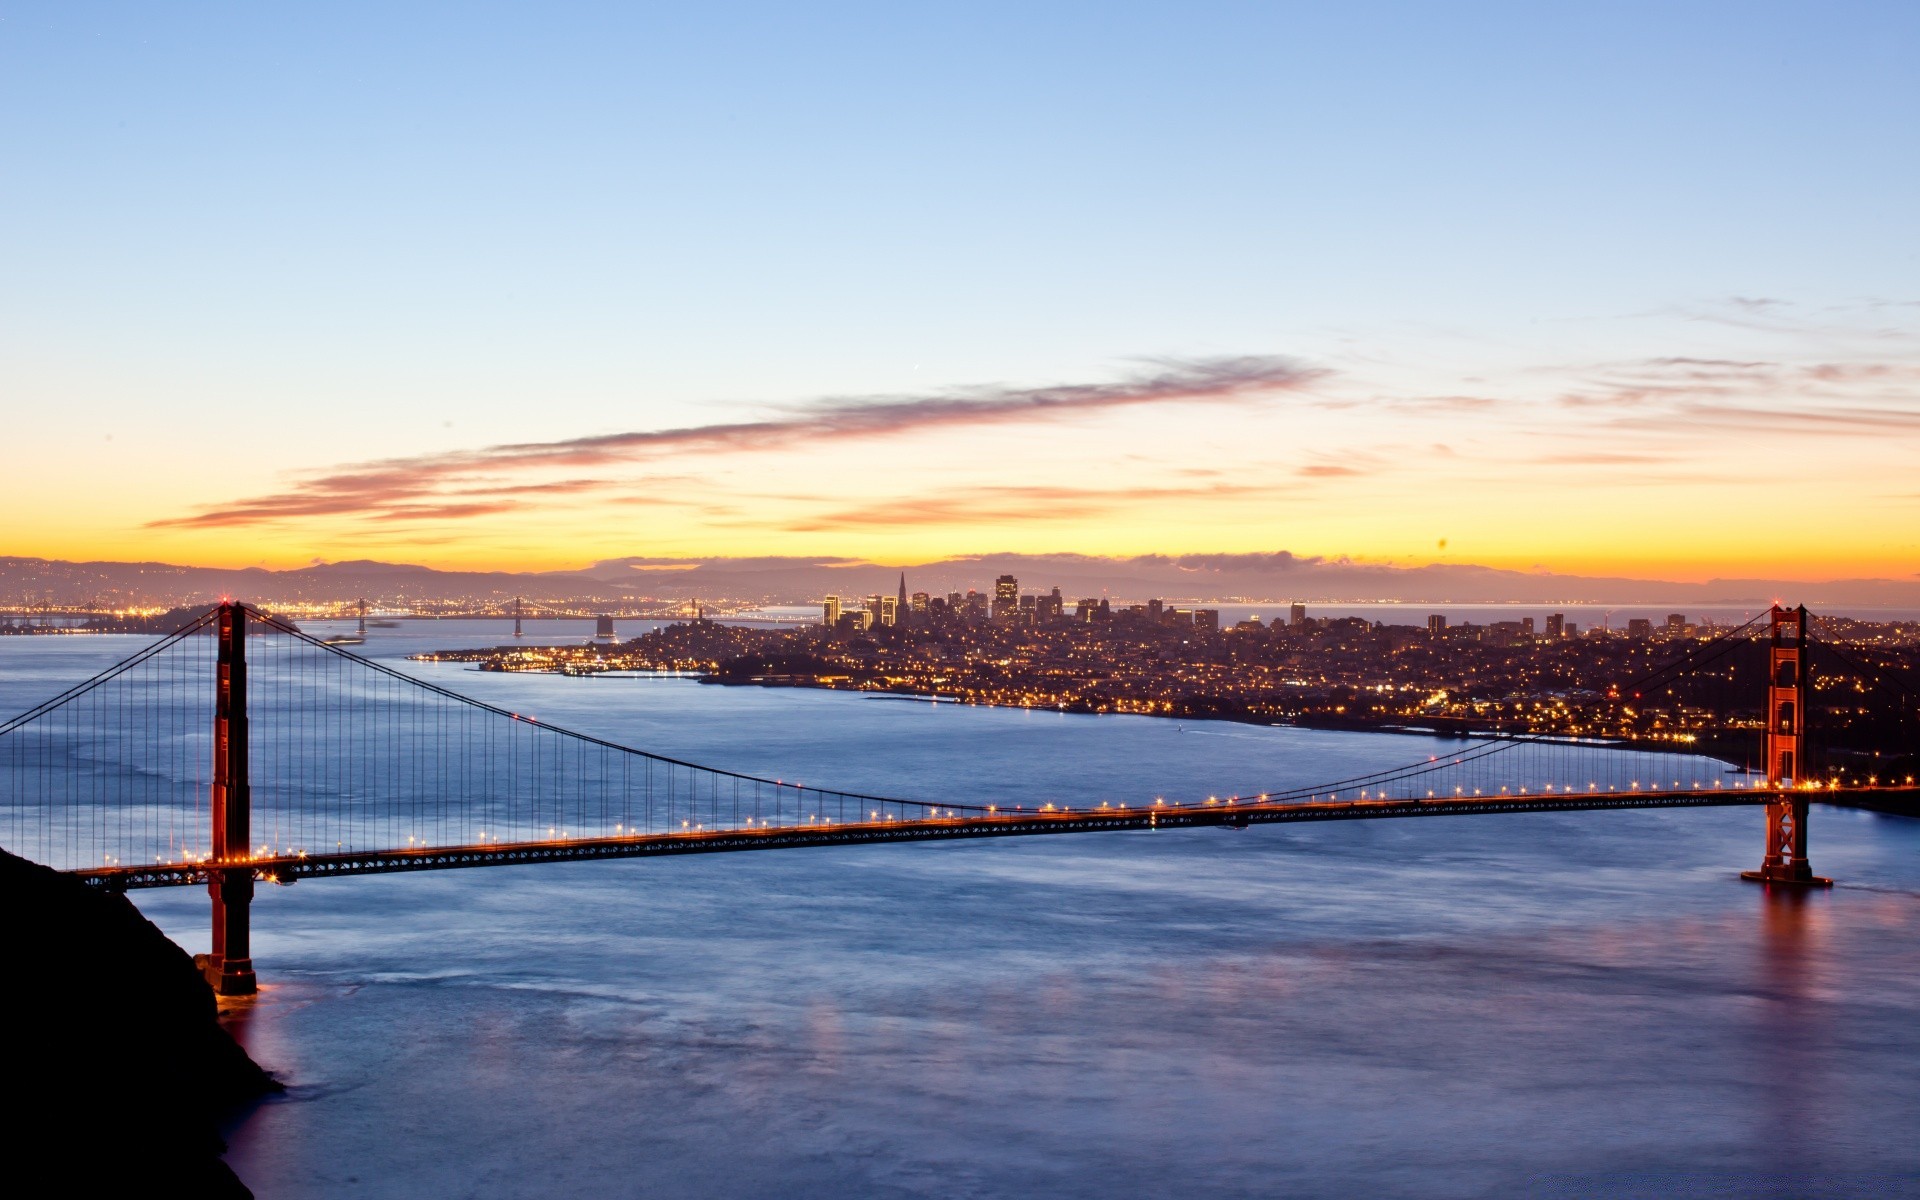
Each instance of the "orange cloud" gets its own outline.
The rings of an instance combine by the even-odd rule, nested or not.
[[[405,519],[428,514],[427,506],[441,504],[445,516],[480,515],[485,509],[462,513],[450,497],[510,494],[517,489],[483,486],[502,472],[577,469],[646,463],[667,455],[755,453],[826,441],[882,437],[937,428],[1055,419],[1104,410],[1182,402],[1242,402],[1311,384],[1330,373],[1278,355],[1156,361],[1151,369],[1119,382],[1021,389],[996,386],[923,395],[823,399],[782,409],[783,415],[764,420],[623,433],[532,443],[511,443],[481,449],[367,462],[299,481],[284,492],[204,507],[194,514],[149,522],[149,527],[235,527],[322,516]],[[613,485],[594,480],[562,480],[522,486],[521,491],[583,491]]]

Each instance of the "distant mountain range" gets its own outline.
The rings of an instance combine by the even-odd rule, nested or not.
[[[690,598],[721,602],[810,603],[827,594],[893,593],[904,571],[910,592],[991,591],[997,576],[1011,573],[1027,592],[1059,587],[1069,601],[1084,596],[1181,601],[1495,603],[1750,606],[1780,599],[1818,609],[1920,608],[1920,578],[1807,581],[1723,578],[1696,583],[1519,572],[1467,565],[1398,567],[1280,553],[1149,555],[1120,558],[1065,554],[993,554],[895,566],[851,559],[794,557],[678,559],[633,557],[608,560],[571,572],[448,571],[415,565],[351,560],[286,570],[209,568],[156,563],[73,562],[0,556],[0,609],[29,605],[166,605],[204,603],[229,595],[268,604],[344,602],[362,598],[379,605],[504,601],[517,595],[547,603]]]

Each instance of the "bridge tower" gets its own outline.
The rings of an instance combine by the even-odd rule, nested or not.
[[[513,637],[518,638],[523,637],[522,626],[522,597],[516,596],[514,602],[514,626]]]
[[[357,633],[364,638],[367,632],[366,620],[367,616],[367,603],[363,597],[357,601],[358,618]]]
[[[248,863],[251,857],[246,660],[246,606],[236,602],[222,602],[217,617],[218,642],[214,723],[214,757],[210,804],[212,823],[211,859],[208,886],[212,901],[212,948],[203,968],[210,984],[220,995],[251,995],[258,990],[250,953],[250,907],[255,873]]]
[[[1766,691],[1766,785],[1773,793],[1766,807],[1767,835],[1765,856],[1759,870],[1744,872],[1742,877],[1764,883],[1820,887],[1831,886],[1832,880],[1812,874],[1808,859],[1808,799],[1798,787],[1809,769],[1805,757],[1807,608],[1786,609],[1776,605],[1771,609]]]

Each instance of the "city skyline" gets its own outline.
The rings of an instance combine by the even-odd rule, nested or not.
[[[0,604],[28,610],[47,605],[103,611],[201,604],[236,595],[277,606],[330,606],[359,601],[426,612],[493,611],[517,597],[545,605],[623,607],[700,600],[734,606],[814,604],[826,595],[865,596],[892,579],[897,587],[907,572],[934,594],[991,585],[997,577],[1041,578],[1075,597],[1095,595],[1125,604],[1157,596],[1176,603],[1274,604],[1285,603],[1482,606],[1704,607],[1727,611],[1801,602],[1824,614],[1920,614],[1920,582],[1864,579],[1812,584],[1782,579],[1713,579],[1700,584],[1491,570],[1464,566],[1390,567],[1279,554],[1143,556],[1123,560],[1074,555],[995,555],[910,563],[878,564],[847,559],[770,556],[750,559],[615,559],[572,572],[465,572],[356,559],[276,571],[253,567],[235,570],[165,563],[82,563],[0,556]]]
[[[20,513],[4,551],[43,558],[276,566],[372,557],[452,568],[577,569],[605,559],[798,555],[906,564],[976,554],[1251,554],[1670,580],[1920,578],[1920,493],[1911,485],[1920,358],[1914,234],[1901,202],[1920,180],[1906,131],[1920,104],[1904,55],[1920,18],[1903,6],[1702,5],[1573,13],[1270,10],[870,12],[643,15],[589,5],[571,25],[502,12],[452,23],[426,9],[227,21],[205,14],[16,13],[0,51],[0,98],[36,118],[0,133],[17,184],[6,195],[0,347],[12,400],[0,500]]]

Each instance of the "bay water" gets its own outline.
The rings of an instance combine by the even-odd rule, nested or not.
[[[1814,865],[1838,886],[1799,897],[1739,881],[1761,851],[1759,813],[1736,808],[1380,821],[831,848],[325,880],[261,890],[253,911],[261,996],[232,1006],[232,1028],[289,1090],[235,1120],[228,1160],[258,1195],[767,1197],[1753,1195],[1920,1195],[1920,822],[1822,807],[1812,817]],[[849,693],[704,686],[689,680],[502,675],[400,659],[421,650],[503,642],[497,623],[414,622],[371,631],[363,653],[518,712],[687,760],[858,791],[988,802],[1039,793],[1078,801],[1275,787],[1424,758],[1431,743],[1416,737],[965,707]],[[0,707],[15,711],[129,649],[124,638],[0,638]],[[195,888],[132,893],[143,910],[189,951],[207,948],[207,897]]]

